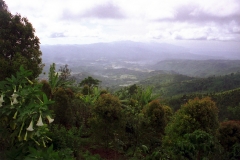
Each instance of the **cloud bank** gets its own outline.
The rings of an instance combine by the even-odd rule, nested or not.
[[[158,40],[190,40],[213,41],[240,41],[240,0],[200,0],[202,1],[182,0],[177,1],[175,0],[117,0],[113,1],[107,0],[90,0],[86,1],[70,0],[66,1],[52,0],[51,1],[45,0],[6,0],[10,10],[13,13],[19,13],[24,16],[26,16],[36,29],[36,33],[43,43],[50,43],[52,38],[54,43],[76,43],[106,41],[127,40],[143,41]]]

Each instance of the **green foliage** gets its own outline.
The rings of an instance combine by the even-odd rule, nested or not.
[[[54,63],[51,65],[50,66],[49,72],[48,75],[49,73],[48,77],[48,81],[51,91],[51,97],[54,95],[58,87],[61,87],[62,84],[61,84],[58,73],[55,72],[55,63]]]
[[[160,151],[154,151],[152,154],[148,155],[147,155],[145,159],[148,160],[159,160],[161,158],[161,154]]]
[[[58,73],[55,72],[55,64],[54,62],[51,66],[50,64],[50,67],[48,75],[48,81],[51,89],[51,93],[52,95],[54,94],[56,89],[59,85],[59,81],[60,81],[58,77]]]
[[[51,97],[51,88],[49,84],[46,80],[42,80],[40,83],[42,84],[42,91],[48,96],[46,97]]]
[[[128,89],[129,94],[132,95],[136,94],[138,92],[138,88],[140,88],[135,84],[133,85],[131,85]]]
[[[144,115],[144,119],[142,125],[142,135],[140,139],[141,143],[147,145],[149,149],[149,155],[150,157],[151,153],[155,152],[155,148],[161,147],[162,141],[162,139],[164,135],[164,131],[166,126],[172,115],[172,111],[170,107],[166,106],[165,106],[158,101],[160,100],[154,100],[144,107],[143,111]]]
[[[73,124],[75,116],[74,118],[73,114],[74,114],[72,109],[73,109],[71,105],[74,98],[74,95],[71,89],[67,89],[61,88],[59,86],[55,92],[53,98],[55,102],[56,103],[51,106],[52,110],[53,109],[55,116],[55,123],[65,125],[63,126],[68,126],[72,124]]]
[[[227,109],[230,114],[230,116],[226,118],[234,120],[240,120],[240,104],[238,105],[237,105],[233,107],[229,106]]]
[[[13,160],[20,160],[24,159],[24,158],[27,154],[28,150],[29,152],[28,146],[24,146],[23,148],[15,147],[11,147],[10,150],[5,151],[5,155],[3,156],[6,156],[2,159]]]
[[[128,102],[127,103],[128,105],[137,106],[139,106],[140,110],[144,108],[143,107],[151,101],[157,98],[159,96],[157,95],[153,95],[153,91],[152,87],[143,88],[134,84],[134,85],[127,87],[124,88],[114,93],[118,96],[122,103]]]
[[[120,102],[117,97],[115,97],[110,94],[104,94],[99,97],[99,98],[96,102],[96,106],[94,108],[94,112],[96,116],[102,119],[107,122],[111,122],[118,121],[120,118],[121,120],[121,107]]]
[[[219,129],[219,138],[218,136],[221,145],[223,146],[224,150],[227,154],[228,155],[227,158],[230,159],[239,159],[240,157],[240,121],[225,121],[227,122],[222,122]]]
[[[227,158],[231,159],[232,160],[236,160],[240,159],[240,143],[237,143],[233,145],[230,154],[229,152]]]
[[[79,98],[87,105],[93,106],[99,97],[101,93],[101,92],[97,87],[93,87],[90,95],[89,91],[87,94],[80,95]],[[85,85],[84,87],[86,86],[89,90],[88,86]]]
[[[171,121],[166,128],[166,135],[164,138],[164,147],[168,148],[169,154],[176,155],[180,155],[186,158],[190,158],[194,157],[203,156],[202,154],[206,152],[207,155],[214,150],[210,149],[205,147],[208,147],[214,148],[215,142],[213,138],[217,134],[217,130],[219,126],[217,117],[218,111],[216,106],[214,102],[208,97],[202,99],[196,98],[187,102],[180,110],[176,112]],[[203,146],[206,144],[208,146]]]
[[[151,100],[155,99],[157,97],[153,97],[152,94],[152,88],[149,87],[143,90],[138,91],[137,96],[136,100],[137,99],[139,101],[140,105],[144,106],[144,105],[148,104]]]
[[[91,91],[90,87],[88,85],[84,85],[82,88],[81,93],[84,95],[88,95],[92,94]]]
[[[238,113],[239,107],[239,103],[240,89],[238,88],[236,89],[223,92],[214,93],[200,94],[192,94],[180,96],[178,96],[170,98],[164,100],[164,102],[176,111],[177,110],[190,99],[197,97],[203,98],[204,97],[211,97],[211,99],[215,102],[218,107],[219,113],[219,119],[220,121],[229,120],[239,120],[239,111]]]
[[[130,99],[130,103],[128,105],[124,106],[123,114],[125,115],[124,118],[126,122],[125,128],[125,132],[126,136],[124,142],[124,150],[128,150],[128,153],[129,151],[131,156],[137,154],[138,150],[142,143],[141,139],[144,135],[144,128],[143,124],[144,124],[146,120],[142,111],[143,106],[138,105],[137,101],[133,99]]]
[[[168,107],[170,106],[163,105],[162,107],[163,107],[165,115],[166,123],[168,123],[171,119],[172,115],[173,117],[173,112],[172,108]]]
[[[71,108],[73,111],[73,116],[74,116],[76,120],[76,124],[79,126],[83,126],[83,128],[89,130],[87,129],[89,126],[89,120],[92,116],[93,112],[93,108],[96,103],[96,102],[101,94],[101,92],[98,87],[94,87],[92,88],[92,92],[91,94],[89,93],[85,95],[85,94],[78,93],[75,95],[75,99],[73,100],[71,104]],[[87,130],[86,132],[88,132]]]
[[[162,61],[155,65],[154,68],[157,69],[161,68],[163,70],[168,71],[172,71],[185,75],[197,77],[207,77],[215,75],[217,76],[229,74],[239,72],[240,65],[239,60],[183,60],[185,59],[180,60],[174,59],[176,60],[168,60]]]
[[[86,160],[102,160],[102,158],[97,154],[93,155],[88,151],[87,151],[83,154],[83,158]]]
[[[54,110],[55,116],[55,122],[59,124],[61,124],[65,126],[68,126],[73,124],[75,120],[75,117],[72,115],[74,114],[71,106],[72,101],[74,98],[74,94],[70,86],[73,82],[72,80],[66,79],[60,76],[59,75],[56,71],[55,73],[55,63],[51,64],[53,65],[50,65],[49,73],[48,77],[49,81],[50,82],[42,81],[43,85],[43,91],[48,94],[50,99],[53,99],[56,103],[50,107]],[[66,68],[63,68],[64,72]],[[68,74],[67,73],[63,73],[66,74]]]
[[[177,139],[173,142],[174,144],[171,149],[170,156],[171,154],[172,158],[186,159],[201,159],[206,158],[208,159],[215,150],[216,139],[210,134],[204,131],[200,130],[196,130],[192,133],[188,133],[186,134],[182,137],[178,139]]]
[[[21,65],[28,70],[32,71],[32,75],[27,78],[33,79],[37,77],[41,73],[43,66],[41,58],[41,54],[39,43],[40,45],[39,39],[34,34],[35,31],[31,24],[27,18],[23,17],[19,14],[13,15],[9,12],[7,6],[4,1],[1,0],[0,19],[0,29],[1,27],[0,36],[0,80],[4,80],[6,77],[10,77],[11,75],[16,73]]]
[[[0,82],[1,103],[0,112],[1,125],[2,131],[1,136],[9,139],[12,144],[16,144],[22,145],[31,141],[36,143],[36,145],[45,147],[47,142],[52,140],[47,137],[48,129],[47,123],[44,124],[46,118],[48,119],[50,124],[54,120],[50,118],[51,113],[48,107],[54,101],[49,101],[47,97],[41,90],[41,84],[31,82],[27,77],[31,74],[31,72],[23,69],[23,67],[20,67],[20,71],[16,73],[16,77],[12,75],[12,77]]]
[[[93,134],[97,142],[104,142],[105,147],[109,147],[109,144],[120,135],[123,130],[123,120],[122,122],[123,117],[122,110],[120,102],[118,98],[110,94],[102,94],[98,99],[93,109],[93,117],[91,120],[91,126],[93,130]]]
[[[67,64],[63,66],[60,66],[59,73],[60,71],[60,77],[59,75],[60,80],[65,81],[70,80],[71,73],[71,69],[69,69]]]
[[[85,104],[82,100],[77,97],[72,100],[70,106],[71,104],[70,112],[71,110],[71,116],[69,117],[67,117],[69,122],[71,122],[70,124],[73,126],[79,127],[83,127],[84,131],[82,132],[86,132],[87,136],[88,135],[88,131],[87,131],[89,127],[89,118],[91,117],[92,113],[92,106],[90,105]]]
[[[159,100],[155,100],[151,101],[147,106],[146,109],[146,114],[145,112],[146,116],[150,119],[150,126],[154,128],[158,134],[163,134],[166,124],[165,111],[163,107],[160,103]]]
[[[84,79],[84,80],[81,81],[79,85],[82,86],[87,85],[91,88],[95,86],[98,86],[101,81],[100,81],[96,79],[93,79],[90,75],[89,77]]]
[[[227,119],[232,120],[236,119],[238,113],[233,112],[235,108],[237,110],[238,110],[239,104],[240,89],[239,88],[237,89],[231,90],[224,92],[222,92],[210,95],[212,98],[216,103],[218,107],[219,111],[219,120],[222,121]],[[232,107],[232,111],[231,109]]]
[[[154,86],[154,88],[153,92],[159,94],[163,97],[170,97],[178,95],[191,94],[204,94],[217,92],[221,92],[233,89],[240,87],[240,73],[234,73],[236,74],[231,74],[223,76],[214,76],[206,78],[199,78],[189,77],[184,75],[174,74],[166,74],[154,76],[140,82],[141,85],[146,86],[150,86],[148,85]]]
[[[74,155],[78,156],[77,155],[80,150],[80,148],[82,140],[81,141],[82,132],[81,128],[73,127],[72,127],[69,129],[68,129],[61,125],[53,125],[50,130],[51,132],[54,148],[56,148],[58,150],[62,150],[69,149],[73,151]]]
[[[157,101],[151,101],[157,97],[152,95],[152,87],[144,88],[140,87],[136,85],[132,85],[121,90],[115,93],[121,100],[123,108],[123,112],[125,116],[126,125],[125,128],[126,135],[124,138],[124,150],[128,150],[129,154],[133,156],[138,155],[141,157],[146,157],[141,154],[147,154],[141,151],[142,146],[146,146],[151,150],[155,147],[160,145],[161,140],[161,136],[163,132],[166,123],[165,111],[162,105]]]
[[[174,116],[171,122],[168,126],[166,132],[169,135],[176,135],[178,136],[193,132],[194,131],[199,129],[211,134],[215,135],[218,127],[219,126],[218,121],[218,110],[214,102],[208,97],[201,99],[197,98],[190,100],[184,105],[183,105],[181,109],[177,111],[177,112]]]
[[[74,160],[74,159],[71,154],[72,153],[68,151],[68,152],[62,150],[60,151],[54,151],[53,149],[53,145],[51,145],[51,146],[45,149],[41,150],[36,149],[31,147],[29,147],[29,154],[23,159],[26,160],[36,160],[34,159],[41,160]]]
[[[153,86],[153,90],[155,94],[156,93],[162,96],[172,96],[178,94],[180,94],[177,92],[184,93],[185,89],[187,90],[189,88],[183,88],[183,83],[188,82],[192,80],[197,79],[195,78],[184,75],[173,73],[163,73],[165,74],[160,74],[152,76],[139,82],[139,84],[145,87],[148,86]]]
[[[51,91],[51,92],[50,98],[52,98],[59,87],[63,87],[63,88],[73,83],[73,81],[64,79],[60,77],[58,73],[55,70],[55,63],[54,63],[51,65],[50,66],[49,72],[48,75],[49,73],[48,77],[48,81]]]

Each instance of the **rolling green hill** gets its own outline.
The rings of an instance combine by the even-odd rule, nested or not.
[[[229,120],[240,120],[240,98],[239,100],[240,94],[240,88],[236,88],[236,89],[224,91],[223,92],[211,93],[207,93],[203,94],[197,93],[193,94],[181,95],[176,96],[167,98],[163,100],[164,102],[165,103],[176,111],[177,110],[190,99],[192,99],[196,97],[202,98],[203,97],[209,96],[216,104],[218,108],[219,112],[219,119],[220,121]]]
[[[182,75],[178,74],[164,74],[153,76],[145,80],[139,82],[140,85],[147,86],[153,86],[154,92],[161,95],[163,97],[168,97],[178,95],[190,94],[197,93],[202,93],[200,94],[219,92],[225,91],[233,89],[240,87],[240,73],[233,73],[228,75],[222,76],[214,76],[206,78],[195,78]]]
[[[164,60],[166,61],[161,61],[151,67],[151,68],[155,70],[159,70],[174,71],[180,74],[196,77],[207,77],[215,75],[216,76],[229,74],[234,73],[236,73],[240,71],[240,60]]]
[[[139,84],[145,87],[149,86],[153,86],[153,91],[155,94],[159,94],[164,103],[172,108],[176,111],[177,110],[190,99],[197,97],[204,97],[208,96],[212,98],[212,99],[216,104],[219,110],[219,120],[223,121],[227,119],[231,120],[236,119],[240,119],[240,103],[240,73],[233,73],[223,76],[214,76],[206,78],[198,78],[190,77],[178,74],[166,74],[156,75],[146,79],[140,82]]]

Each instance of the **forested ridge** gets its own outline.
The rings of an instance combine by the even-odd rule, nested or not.
[[[204,94],[205,93],[212,93],[225,91],[233,89],[238,88],[240,87],[240,74],[238,73],[232,73],[227,75],[221,76],[212,76],[205,78],[188,77],[188,76],[177,74],[161,74],[154,76],[151,77],[145,80],[140,81],[139,84],[145,86],[151,86],[151,84],[154,88],[154,92],[159,94],[162,96],[166,97],[185,94],[200,93]]]
[[[141,71],[123,68],[115,70],[111,68],[95,70],[113,77],[111,83],[125,80],[127,85],[117,85],[113,88],[104,86],[104,79],[97,79],[91,76],[81,77],[82,73],[76,73],[76,67],[73,74],[71,68],[68,64],[58,67],[54,62],[48,65],[44,78],[37,78],[43,69],[39,39],[34,35],[35,31],[30,22],[19,14],[14,15],[9,12],[5,2],[0,0],[0,99],[0,159],[15,160],[31,160],[35,159],[50,160],[60,159],[65,160],[81,159],[92,160],[134,160],[138,159],[149,160],[168,160],[203,159],[236,160],[240,159],[240,74],[238,69],[239,61],[230,61],[226,62],[221,60],[215,61],[212,65],[221,70],[223,63],[228,65],[232,62],[228,70],[216,71],[212,70],[208,77],[208,72],[202,76],[194,76],[196,68],[192,68],[192,74],[183,74],[172,68],[158,71],[160,63],[156,65],[157,69],[149,71],[145,67]],[[189,64],[192,67],[192,60],[188,60]],[[189,65],[186,71],[190,73]],[[207,63],[205,60],[198,63]],[[77,79],[78,75],[83,79]]]
[[[215,75],[216,76],[224,75],[232,73],[239,72],[239,67],[240,67],[239,63],[240,61],[238,60],[215,59],[203,60],[188,60],[172,59],[174,60],[169,60],[161,61],[151,66],[152,69],[158,69],[160,68],[167,71],[172,70],[180,74],[182,74],[195,77],[207,77]]]

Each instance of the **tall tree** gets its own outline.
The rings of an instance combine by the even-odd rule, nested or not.
[[[166,135],[164,138],[164,149],[168,149],[169,155],[175,156],[179,159],[201,159],[207,156],[209,159],[210,153],[211,155],[215,148],[215,141],[213,137],[216,137],[217,133],[217,130],[219,126],[218,117],[218,110],[215,104],[209,97],[206,97],[201,99],[197,98],[190,100],[177,111],[173,117],[171,121],[167,126],[165,131]],[[209,139],[208,141],[204,141],[204,139]]]
[[[0,10],[2,11],[3,10],[7,11],[8,8],[5,2],[6,1],[0,0]]]
[[[95,86],[98,86],[101,81],[100,81],[97,79],[95,79],[90,76],[89,77],[84,79],[84,80],[81,81],[79,85],[82,86],[87,85],[91,88]]]
[[[115,140],[118,139],[121,135],[123,131],[124,127],[122,110],[120,102],[118,98],[110,94],[102,94],[97,100],[94,107],[93,108],[93,116],[91,122],[94,137],[97,142],[103,142],[104,147],[109,147],[109,144]]]
[[[240,121],[224,121],[226,122],[222,122],[219,129],[219,141],[223,148],[224,149],[225,159],[240,159]]]
[[[41,57],[42,53],[41,53],[39,44],[40,44],[38,37],[34,35],[35,30],[31,24],[26,17],[21,17],[21,14],[12,15],[9,11],[5,1],[0,0],[0,74],[0,81],[10,76],[18,71],[21,64],[26,69],[31,71],[32,75],[30,79],[36,78],[41,73],[43,65]]]
[[[59,68],[60,73],[59,77],[60,79],[65,81],[70,79],[71,73],[71,69],[69,69],[67,64],[63,65],[65,66],[60,66],[60,70]]]

